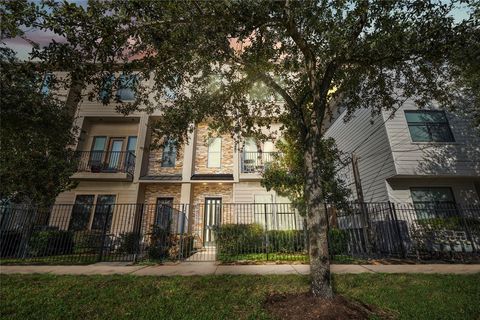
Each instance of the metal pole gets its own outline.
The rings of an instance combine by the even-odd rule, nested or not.
[[[264,207],[264,213],[265,227],[266,251],[266,256],[267,262],[269,259],[269,246],[268,229],[267,212],[267,205],[265,202]]]

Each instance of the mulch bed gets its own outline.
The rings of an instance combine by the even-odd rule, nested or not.
[[[274,317],[280,319],[297,320],[295,319],[308,320],[319,319],[323,320],[350,319],[369,319],[373,318],[392,319],[393,317],[387,313],[373,306],[371,306],[355,301],[347,299],[343,296],[337,295],[332,299],[325,300],[314,297],[309,293],[301,293],[297,294],[272,294],[268,296],[265,305],[266,310]]]

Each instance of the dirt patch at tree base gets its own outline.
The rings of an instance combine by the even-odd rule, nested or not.
[[[350,319],[369,319],[373,318],[388,319],[394,319],[391,315],[375,307],[351,300],[337,294],[333,299],[320,299],[315,297],[310,293],[300,293],[298,294],[272,294],[267,297],[265,304],[266,310],[273,316],[279,319],[296,320],[296,319],[307,320],[319,319],[323,320]]]

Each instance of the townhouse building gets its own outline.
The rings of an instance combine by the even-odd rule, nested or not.
[[[135,112],[125,116],[117,112],[114,105],[103,105],[100,101],[84,99],[81,103],[76,114],[76,126],[80,128],[76,150],[79,156],[78,171],[70,178],[78,183],[75,188],[57,195],[56,205],[70,205],[72,209],[54,215],[50,220],[58,221],[59,227],[79,229],[100,229],[107,218],[109,228],[118,224],[125,228],[125,221],[133,226],[135,220],[140,220],[144,228],[157,224],[164,214],[160,211],[164,208],[182,213],[186,220],[194,214],[196,221],[184,222],[188,224],[196,224],[199,230],[218,224],[220,218],[225,222],[234,217],[233,211],[229,213],[229,203],[239,208],[239,204],[288,203],[288,199],[279,196],[273,191],[268,192],[260,185],[261,173],[267,163],[272,159],[275,152],[275,141],[259,142],[247,137],[242,143],[235,143],[230,135],[209,136],[208,123],[199,123],[190,135],[187,143],[177,147],[172,141],[157,141],[152,125],[160,115],[161,109],[153,113]],[[130,210],[114,212],[104,212],[106,204],[119,205],[145,205],[140,219]],[[123,88],[116,93],[124,103],[136,98],[131,88]],[[152,147],[160,142],[163,147]],[[280,126],[273,126],[272,130],[276,130]]]

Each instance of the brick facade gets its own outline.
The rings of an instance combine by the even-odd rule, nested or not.
[[[234,158],[234,141],[230,135],[222,135],[221,156],[221,166],[216,168],[208,168],[208,142],[209,134],[208,124],[202,123],[197,126],[197,132],[195,150],[195,169],[194,173],[199,174],[233,174]]]
[[[151,176],[166,175],[182,174],[183,160],[184,160],[183,153],[183,148],[178,148],[176,156],[175,165],[174,167],[162,167],[162,162],[163,148],[155,149],[149,151],[148,166],[147,175]]]
[[[180,203],[181,189],[181,184],[173,183],[171,184],[150,184],[145,187],[145,206],[146,204],[145,214],[143,222],[144,230],[148,230],[154,222],[156,209],[156,203],[158,197],[174,198],[174,206],[176,210]]]
[[[233,198],[233,184],[226,184],[210,183],[208,184],[194,184],[192,189],[193,199],[192,203],[193,205],[193,209],[190,213],[189,221],[193,221],[190,225],[191,230],[196,236],[196,238],[202,240],[205,226],[204,222],[205,212],[205,198],[213,197],[222,199],[222,204],[221,223],[231,223],[233,218],[233,212],[228,204],[232,202]]]

